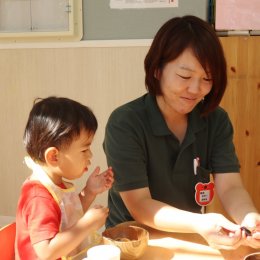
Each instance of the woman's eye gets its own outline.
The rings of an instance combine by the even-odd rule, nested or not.
[[[212,79],[210,78],[203,78],[204,81],[208,82],[212,82]]]
[[[183,79],[187,80],[191,78],[190,76],[185,76],[177,74],[177,75]]]

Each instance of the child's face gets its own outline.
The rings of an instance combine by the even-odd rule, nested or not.
[[[80,135],[72,141],[71,145],[65,149],[61,149],[59,152],[59,164],[61,172],[61,177],[63,177],[69,180],[71,180],[79,178],[83,175],[83,173],[87,171],[91,163],[92,153],[90,149],[90,148],[94,135],[84,130],[81,130]]]

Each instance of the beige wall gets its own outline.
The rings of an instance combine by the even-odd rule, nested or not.
[[[1,142],[0,149],[0,182],[1,186],[0,193],[0,216],[14,216],[21,185],[30,172],[23,163],[24,151],[22,141],[23,130],[33,101],[36,97],[46,97],[50,95],[66,96],[81,102],[91,107],[97,116],[99,123],[99,128],[93,146],[94,157],[92,162],[92,166],[100,165],[103,170],[107,166],[102,148],[102,143],[105,125],[110,113],[114,108],[123,103],[139,96],[145,92],[144,81],[143,60],[150,44],[129,44],[133,46],[102,46],[97,47],[82,44],[78,46],[64,46],[60,47],[49,45],[31,45],[19,48],[7,48],[5,44],[0,46],[0,120],[1,124],[0,133]],[[259,165],[260,156],[259,145],[259,96],[260,68],[259,64],[260,56],[260,43],[259,38],[232,37],[222,39],[226,51],[229,64],[229,70],[230,86],[224,98],[223,105],[230,113],[236,132],[235,139],[241,161],[243,178],[260,210],[259,193],[260,188]],[[79,189],[83,186],[87,176],[75,183]],[[106,194],[104,194],[96,201],[106,204]],[[214,209],[218,210],[220,206],[214,205]]]
[[[1,185],[0,194],[0,214],[5,216],[14,215],[21,185],[30,172],[23,163],[24,151],[22,140],[23,133],[26,121],[34,99],[38,97],[46,97],[50,95],[66,96],[81,102],[91,107],[98,118],[99,126],[93,145],[93,157],[91,170],[98,164],[105,170],[106,163],[102,148],[105,124],[111,111],[119,105],[140,95],[145,92],[144,84],[143,61],[147,47],[64,47],[66,48],[0,49],[0,120],[1,124],[0,131],[1,144],[0,149],[0,181]],[[86,177],[76,183],[78,187],[83,187]],[[106,193],[98,200],[106,204]]]

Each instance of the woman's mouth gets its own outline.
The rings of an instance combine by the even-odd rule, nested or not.
[[[198,98],[190,97],[181,97],[184,99],[190,101],[194,101]]]

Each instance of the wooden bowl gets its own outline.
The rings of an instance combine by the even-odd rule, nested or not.
[[[244,260],[260,260],[260,252],[257,252],[250,254],[245,257]]]
[[[149,235],[148,231],[143,228],[136,226],[127,226],[119,225],[112,228],[107,229],[102,233],[103,237],[103,243],[106,244],[110,244],[115,245],[120,248],[121,252],[121,259],[125,259],[128,260],[132,259],[136,259],[142,256],[144,253],[148,245]]]

